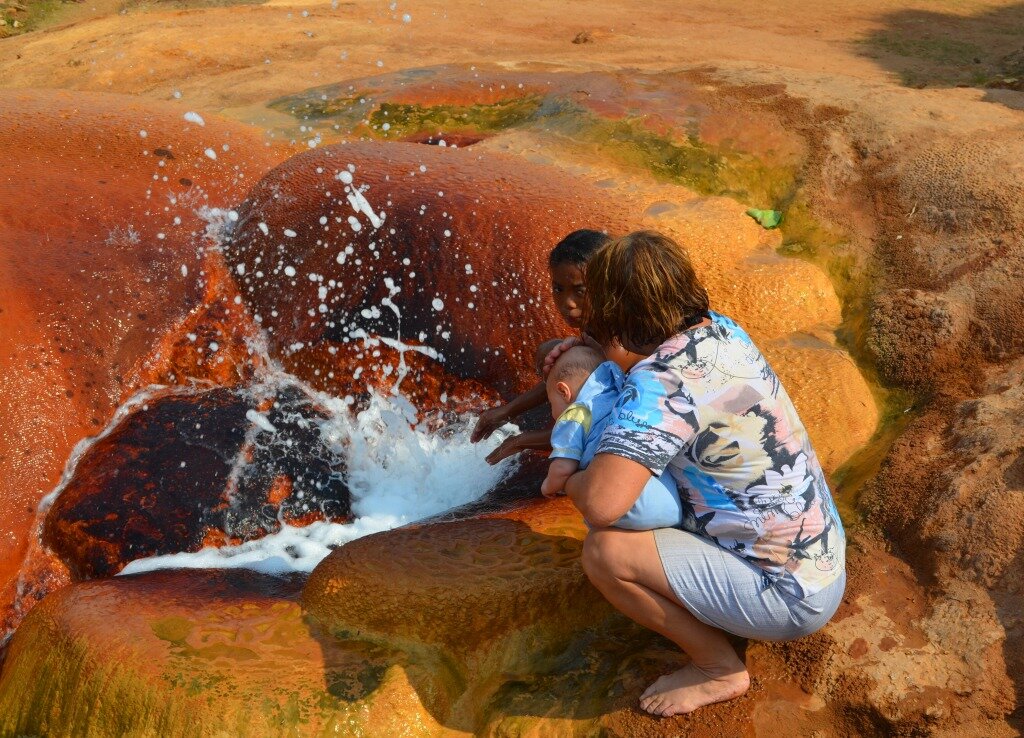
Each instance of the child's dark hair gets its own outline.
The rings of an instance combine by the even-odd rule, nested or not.
[[[596,251],[612,240],[605,232],[588,229],[581,229],[572,232],[565,237],[554,247],[550,253],[548,262],[550,267],[566,264],[581,266],[585,265]]]

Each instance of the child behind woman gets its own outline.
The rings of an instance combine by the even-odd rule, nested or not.
[[[561,240],[550,253],[548,261],[553,301],[557,310],[569,327],[578,333],[582,326],[586,305],[585,284],[584,280],[586,263],[597,250],[611,240],[607,234],[595,230],[581,229],[571,233]],[[547,397],[545,383],[541,380],[532,389],[500,407],[488,409],[481,414],[470,438],[474,443],[489,437],[496,429],[529,411],[546,403]],[[494,464],[503,459],[526,450],[550,450],[550,433],[546,430],[526,432],[507,438],[487,458],[488,463]],[[537,373],[541,375],[540,366],[549,349],[561,343],[554,339],[540,344],[537,353]]]

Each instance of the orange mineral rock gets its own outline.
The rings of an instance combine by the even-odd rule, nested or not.
[[[268,149],[253,129],[208,118],[203,125],[185,120],[186,108],[102,94],[20,90],[4,92],[0,103],[0,341],[0,482],[4,511],[0,525],[0,610],[7,608],[14,594],[15,579],[40,498],[56,484],[69,453],[78,440],[101,431],[123,397],[134,390],[131,367],[203,298],[204,208],[227,207],[240,200],[251,183],[283,156],[280,151]]]
[[[325,147],[294,157],[272,171],[253,190],[239,210],[239,224],[225,252],[253,317],[267,330],[272,352],[286,361],[306,351],[303,361],[289,361],[289,368],[314,386],[357,391],[367,383],[362,371],[397,379],[401,370],[396,352],[404,355],[414,374],[403,381],[415,386],[423,360],[455,378],[485,383],[505,394],[525,390],[535,382],[532,355],[538,342],[571,333],[552,308],[546,258],[551,248],[568,233],[582,226],[622,233],[628,221],[623,204],[558,171],[501,155],[406,143],[367,143]],[[359,368],[308,351],[326,343],[360,346]]]

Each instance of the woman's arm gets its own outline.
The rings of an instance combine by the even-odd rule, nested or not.
[[[484,411],[479,417],[471,435],[471,442],[475,443],[489,437],[495,430],[511,420],[526,412],[547,402],[546,386],[544,382],[540,382],[525,393],[521,394],[505,405]]]
[[[564,490],[585,519],[594,527],[608,527],[629,511],[640,495],[645,485],[652,475],[651,471],[638,462],[608,453],[598,453],[586,469],[573,474],[566,483]]]

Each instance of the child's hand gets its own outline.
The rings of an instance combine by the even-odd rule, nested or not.
[[[505,459],[518,453],[524,450],[520,445],[520,435],[511,436],[506,438],[485,458],[486,462],[490,465],[494,465]]]
[[[499,428],[509,420],[506,412],[506,408],[503,406],[489,409],[480,414],[472,432],[470,439],[472,443],[476,443],[489,437]]]
[[[560,494],[565,494],[565,485],[570,476],[579,470],[579,463],[575,460],[563,458],[556,458],[550,462],[547,474],[542,484],[541,489],[542,494],[546,497],[553,497]]]
[[[561,355],[570,349],[576,346],[584,345],[584,341],[578,337],[571,337],[564,340],[550,351],[544,360],[542,371],[545,378],[549,374],[551,369]]]

